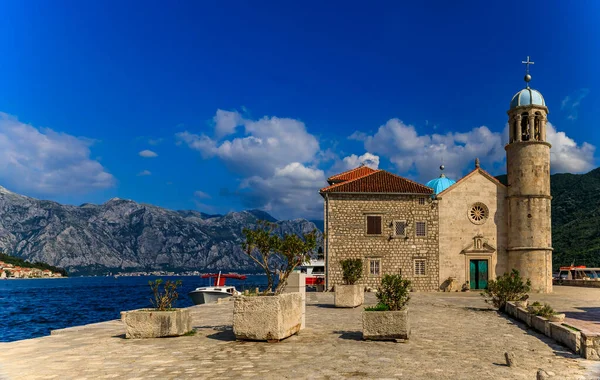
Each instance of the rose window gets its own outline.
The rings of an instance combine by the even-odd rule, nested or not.
[[[468,215],[471,221],[476,224],[481,224],[485,222],[489,215],[489,211],[486,205],[482,203],[474,203],[469,210]]]

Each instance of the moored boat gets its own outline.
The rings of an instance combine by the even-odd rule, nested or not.
[[[200,277],[203,278],[214,278],[213,286],[201,287],[197,288],[193,291],[189,292],[188,294],[194,304],[199,305],[214,302],[221,298],[226,298],[241,294],[234,286],[226,286],[225,282],[227,278],[233,279],[244,280],[247,278],[246,276],[232,273],[228,274],[222,274],[220,272],[217,274],[205,274]]]
[[[311,260],[307,263],[301,266],[296,269],[302,273],[306,273],[306,287],[314,287],[318,290],[322,291],[325,283],[325,264],[324,259],[320,258]]]

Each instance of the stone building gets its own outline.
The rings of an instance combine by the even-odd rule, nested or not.
[[[528,72],[525,78],[527,86],[513,97],[508,111],[509,141],[505,147],[507,158],[507,187],[482,169],[477,158],[473,170],[456,182],[442,175],[424,185],[382,170],[375,170],[364,166],[330,177],[328,186],[319,191],[324,199],[326,286],[329,289],[342,282],[340,260],[359,257],[364,262],[363,283],[368,287],[377,288],[383,274],[401,274],[412,281],[414,290],[423,291],[443,290],[448,287],[478,289],[486,288],[488,281],[514,268],[532,281],[532,290],[538,292],[552,292],[552,261],[550,195],[550,145],[546,140],[546,126],[548,110],[541,94],[529,87],[530,76]]]

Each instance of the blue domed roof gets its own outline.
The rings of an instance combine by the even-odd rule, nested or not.
[[[436,195],[442,192],[457,182],[448,178],[443,174],[439,177],[434,179],[427,182],[426,186],[431,188],[435,191],[434,192]]]
[[[545,106],[545,102],[543,97],[539,91],[532,89],[528,87],[520,91],[514,95],[511,101],[510,106],[510,110],[520,106],[537,105],[541,106]]]

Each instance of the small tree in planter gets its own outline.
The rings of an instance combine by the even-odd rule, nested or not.
[[[410,335],[410,329],[407,305],[410,299],[410,290],[411,282],[400,275],[384,275],[382,279],[381,285],[376,294],[379,303],[374,307],[367,307],[363,312],[363,339],[380,340],[387,340],[408,339]]]
[[[528,297],[528,293],[531,288],[531,281],[528,279],[524,282],[519,273],[515,268],[510,273],[506,273],[495,280],[489,281],[488,286],[481,294],[485,299],[485,303],[490,303],[501,311],[505,311],[506,303],[509,301],[515,301],[523,303],[520,307],[526,307],[526,301]]]
[[[177,288],[181,286],[181,279],[174,282],[168,280],[164,283],[162,279],[158,279],[154,281],[149,281],[153,296],[150,301],[154,308],[146,309],[141,309],[121,312],[121,319],[125,325],[126,329],[126,338],[151,338],[158,337],[179,336],[184,335],[192,330],[189,309],[177,309],[172,307],[178,298]]]
[[[289,276],[296,267],[309,261],[311,253],[316,249],[316,230],[301,237],[294,234],[286,234],[282,237],[274,233],[276,225],[261,220],[254,229],[243,228],[245,239],[242,245],[244,252],[265,271],[267,278],[267,288],[258,296],[248,296],[236,297],[234,304],[233,330],[238,339],[278,341],[297,333],[301,329],[302,319],[302,295],[298,293],[290,293],[282,294]],[[274,282],[273,271],[279,273],[279,282],[273,291]]]
[[[345,285],[335,285],[335,300],[334,302],[336,307],[357,307],[364,303],[364,291],[363,286],[355,283],[362,277],[363,264],[361,259],[348,259],[340,261],[342,269],[342,278]]]

